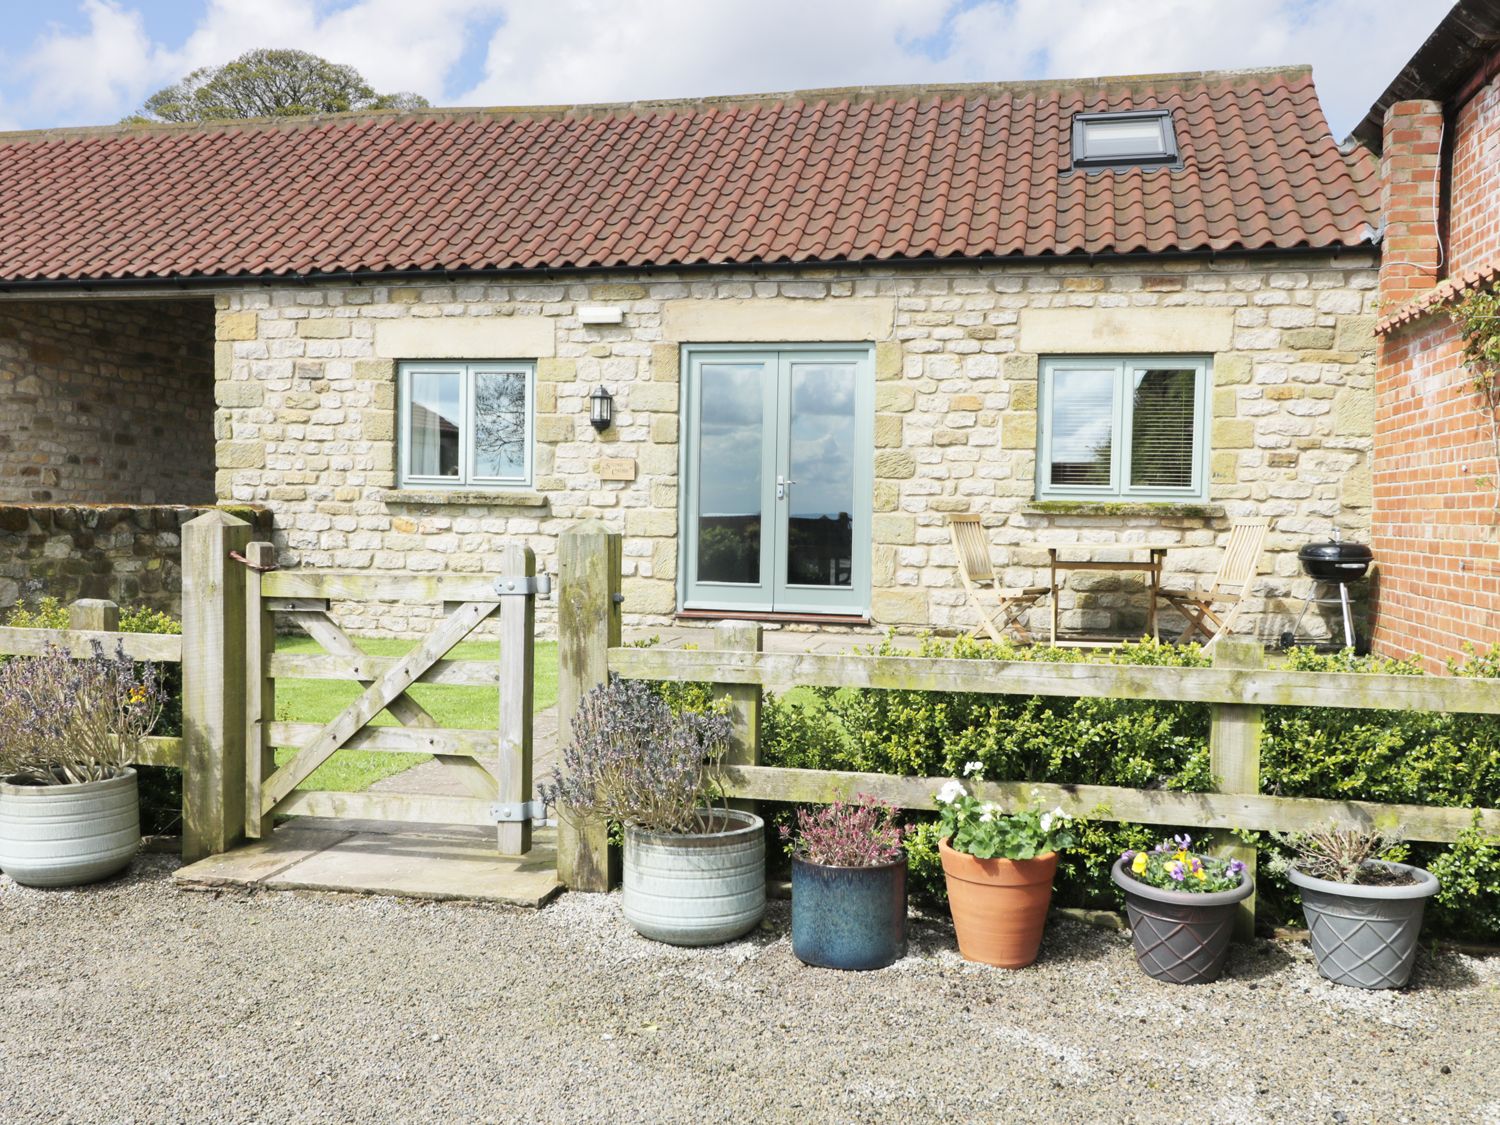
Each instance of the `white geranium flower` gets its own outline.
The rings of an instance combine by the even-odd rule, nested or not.
[[[1052,810],[1052,815],[1055,820],[1064,821],[1069,819],[1059,805]]]
[[[981,813],[979,820],[984,823],[989,823],[993,821],[996,814],[999,810],[998,806],[991,802],[986,802],[981,808]]]
[[[1040,830],[1045,833],[1050,831],[1054,820],[1053,814],[1049,812],[1041,814],[1040,819]]]
[[[976,760],[972,760],[965,763],[963,770],[963,776],[968,777],[976,776],[981,773],[983,767],[981,762]]]
[[[950,804],[959,798],[969,795],[961,783],[955,779],[949,779],[941,788],[936,795],[936,800],[943,804]]]

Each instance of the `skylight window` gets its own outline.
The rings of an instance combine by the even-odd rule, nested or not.
[[[1171,165],[1177,162],[1179,153],[1169,111],[1132,111],[1083,114],[1076,115],[1073,120],[1073,167],[1087,169],[1119,167]]]

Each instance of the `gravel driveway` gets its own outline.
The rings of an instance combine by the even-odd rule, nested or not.
[[[142,856],[127,877],[87,890],[40,892],[0,882],[0,1122],[496,1122],[1149,1121],[1500,1122],[1500,961],[1424,954],[1409,992],[1372,994],[1323,983],[1302,946],[1261,944],[1235,952],[1227,980],[1198,988],[1158,985],[1137,972],[1125,936],[1055,920],[1038,966],[1015,973],[962,963],[944,924],[917,922],[910,956],[884,972],[849,974],[805,968],[790,953],[787,903],[776,903],[754,939],[703,952],[672,949],[633,936],[618,916],[618,897],[566,895],[539,914],[476,906],[292,893],[214,895],[176,890],[168,880],[175,860]]]

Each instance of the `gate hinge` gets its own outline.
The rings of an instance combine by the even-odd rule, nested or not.
[[[498,596],[518,596],[549,595],[551,591],[550,575],[540,574],[535,576],[521,577],[501,577],[494,580],[493,591]]]
[[[546,818],[546,807],[544,802],[536,800],[521,802],[497,803],[490,806],[489,814],[495,823],[511,823],[532,820],[541,820]]]

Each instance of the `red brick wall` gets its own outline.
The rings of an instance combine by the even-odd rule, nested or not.
[[[1466,641],[1482,651],[1500,645],[1500,522],[1495,509],[1500,467],[1466,367],[1459,361],[1459,341],[1444,305],[1382,335],[1379,351],[1373,475],[1374,497],[1373,546],[1379,567],[1375,608],[1374,647],[1390,655],[1420,657],[1430,670],[1439,670],[1449,658],[1461,658]],[[1434,103],[1400,102],[1387,114],[1383,163],[1386,228],[1381,275],[1381,309],[1387,315],[1428,291],[1438,279],[1492,260],[1500,251],[1500,84],[1492,84],[1459,109],[1450,127],[1453,158],[1446,261],[1437,255],[1433,177],[1439,109]]]
[[[1464,642],[1473,642],[1481,651],[1500,644],[1500,531],[1493,506],[1500,473],[1466,368],[1458,361],[1457,333],[1442,312],[1384,336],[1380,350],[1374,454],[1374,550],[1378,565],[1374,644],[1384,654],[1421,657],[1430,670],[1439,670],[1448,658],[1461,656]]]
[[[1448,268],[1451,275],[1488,263],[1500,255],[1500,78],[1482,90],[1458,111],[1453,122],[1451,190],[1449,223]]]

